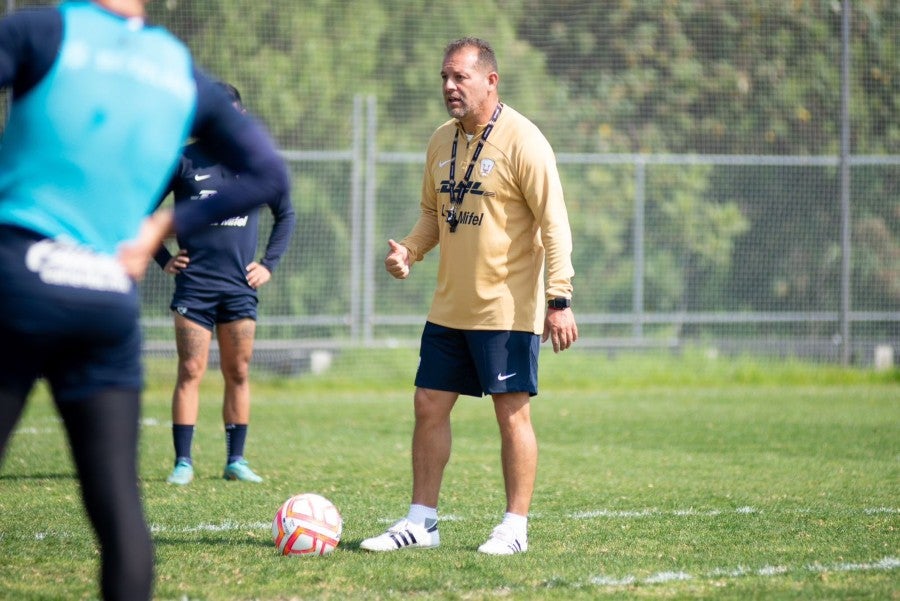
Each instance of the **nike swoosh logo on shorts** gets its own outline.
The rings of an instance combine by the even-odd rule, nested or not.
[[[498,381],[504,381],[516,375],[518,373],[516,372],[509,374],[504,375],[502,372],[500,374],[499,372],[497,377]]]
[[[208,174],[195,174],[194,176],[194,180],[197,181],[202,181],[210,178],[212,176]]]

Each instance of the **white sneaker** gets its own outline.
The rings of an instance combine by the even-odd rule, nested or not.
[[[513,529],[509,526],[501,523],[499,526],[495,527],[489,539],[477,549],[479,552],[491,555],[510,555],[522,552],[526,552],[528,547],[527,536],[518,539]]]
[[[433,548],[439,546],[439,536],[437,524],[427,529],[423,526],[417,525],[403,519],[392,525],[384,534],[363,540],[360,544],[360,548],[369,551],[393,551],[405,548]]]

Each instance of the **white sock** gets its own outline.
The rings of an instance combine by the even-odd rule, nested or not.
[[[418,504],[411,504],[409,510],[407,517],[408,521],[421,526],[429,527],[434,525],[437,521],[437,509]]]
[[[506,512],[502,523],[511,527],[516,534],[516,537],[520,539],[527,539],[527,524],[528,520],[527,516],[520,515]]]

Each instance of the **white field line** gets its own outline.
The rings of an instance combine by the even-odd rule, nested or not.
[[[749,577],[772,577],[794,573],[818,574],[869,571],[891,571],[900,568],[900,558],[887,556],[875,561],[869,562],[812,563],[801,566],[765,565],[755,568],[742,565],[731,567],[719,567],[700,574],[693,574],[682,571],[662,571],[643,576],[630,575],[616,576],[602,574],[590,577],[585,584],[569,583],[571,587],[594,586],[608,588],[619,588],[646,585],[652,586],[678,582],[690,581],[694,582]],[[180,533],[213,532],[240,530],[271,530],[271,524],[260,522],[241,523],[237,522],[223,522],[219,524],[200,524],[196,526],[172,527],[157,525],[150,526],[153,534],[164,533]],[[43,540],[47,537],[55,545],[61,537],[59,532],[49,535],[45,532],[35,534],[35,540]],[[0,532],[0,541],[4,538]],[[62,533],[64,539],[68,533]]]
[[[895,514],[900,513],[900,509],[897,508],[880,507],[876,508],[870,508],[863,510],[867,514]]]
[[[37,435],[50,434],[54,434],[58,432],[63,428],[61,419],[57,417],[51,417],[40,421],[49,421],[57,425],[53,427],[20,426],[14,430],[13,435],[20,434]],[[142,427],[171,427],[171,420],[167,421],[162,421],[155,418],[144,417],[139,420]]]
[[[217,524],[199,524],[195,526],[188,526],[174,527],[155,524],[150,526],[151,533],[184,533],[207,532],[223,532],[243,530],[271,530],[273,523],[256,522],[244,523],[227,521]]]
[[[732,509],[715,509],[701,510],[693,508],[665,510],[653,508],[647,508],[635,510],[618,510],[602,509],[572,513],[567,515],[568,518],[578,520],[603,518],[620,519],[635,519],[639,518],[672,516],[677,517],[713,517],[727,515],[750,515],[768,513],[810,514],[815,511],[810,508],[800,508],[785,510],[761,510],[747,505]],[[900,508],[890,507],[872,507],[859,510],[850,509],[850,512],[860,511],[867,515],[889,514],[888,515],[900,514]],[[540,517],[537,513],[530,517]]]
[[[857,563],[809,564],[802,566],[774,566],[766,565],[756,568],[741,566],[729,568],[716,568],[708,572],[696,575],[684,572],[660,572],[642,577],[631,575],[620,576],[598,575],[589,580],[590,584],[602,587],[631,587],[637,585],[655,585],[683,581],[719,580],[726,578],[737,578],[754,576],[771,577],[791,573],[836,573],[860,571],[890,571],[900,568],[900,558],[888,556],[873,562]]]
[[[728,514],[756,514],[762,512],[752,507],[744,506],[733,509],[721,510],[722,509],[700,510],[692,508],[668,510],[662,510],[650,508],[635,510],[616,510],[602,509],[572,513],[567,516],[572,519],[615,518],[636,518],[664,516],[668,515],[682,517],[713,517]]]
[[[59,427],[54,428],[44,427],[46,428],[28,427],[21,427],[16,429],[12,436],[14,436],[17,434],[28,434],[35,435],[52,434],[56,433],[60,431]]]
[[[763,511],[745,506],[734,509],[720,510],[721,509],[697,510],[692,508],[668,510],[647,509],[631,510],[608,510],[604,509],[570,514],[566,517],[577,520],[598,518],[631,519],[665,516],[688,517],[713,517],[723,515],[745,515],[762,514]],[[271,522],[245,522],[225,521],[217,524],[207,523],[177,527],[160,524],[150,524],[150,530],[154,533],[224,532],[242,530],[266,530],[271,528]],[[877,507],[854,510],[867,515],[882,514],[900,514],[900,508]],[[34,539],[41,540],[48,537],[54,538],[67,537],[70,533],[55,530],[34,533]],[[440,521],[445,522],[453,521],[462,522],[472,518],[449,514],[440,516]],[[380,518],[377,522],[390,524],[394,523],[398,517],[389,518]],[[811,509],[800,509],[790,510],[790,513],[812,513]],[[542,519],[540,514],[532,514],[532,518]],[[677,574],[671,574],[665,577],[677,579]],[[774,570],[778,568],[768,568]]]
[[[589,578],[585,585],[610,588],[644,585],[654,586],[676,582],[733,579],[745,577],[772,577],[793,573],[810,573],[815,574],[863,571],[891,571],[900,568],[900,558],[888,556],[872,562],[852,562],[829,563],[818,562],[801,566],[765,565],[754,568],[742,565],[730,567],[720,567],[698,574],[681,571],[662,571],[643,576],[629,574],[617,576],[601,574]],[[570,515],[571,519],[582,519],[595,517],[632,518],[667,515],[682,516],[712,516],[726,514],[753,514],[758,512],[746,506],[732,510],[716,510],[698,511],[693,509],[664,511],[652,510],[602,510]],[[226,521],[216,524],[210,523],[175,527],[156,524],[149,526],[152,533],[176,533],[221,532],[247,530],[271,530],[271,523],[261,522],[240,522]],[[49,539],[54,542],[67,537],[71,533],[51,532],[41,532],[34,535],[35,540]],[[859,510],[864,514],[881,513],[897,514],[899,509],[881,507]],[[442,520],[466,521],[462,516],[442,516]]]

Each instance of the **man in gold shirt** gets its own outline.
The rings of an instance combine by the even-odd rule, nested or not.
[[[413,489],[409,514],[380,535],[363,541],[360,548],[373,551],[438,547],[437,506],[443,472],[450,456],[451,438],[450,413],[460,394],[492,397],[501,437],[501,457],[507,500],[506,515],[478,551],[498,556],[527,551],[527,519],[536,476],[537,444],[530,416],[530,397],[537,394],[537,364],[540,341],[550,339],[555,353],[568,348],[579,336],[571,306],[573,269],[571,264],[572,238],[553,150],[535,124],[499,100],[497,62],[490,44],[478,38],[463,38],[447,45],[441,72],[444,100],[451,119],[436,130],[428,145],[419,219],[410,234],[398,243],[391,239],[384,266],[399,280],[408,277],[412,264],[440,244],[438,282],[422,337],[414,400],[415,422],[412,445]]]

